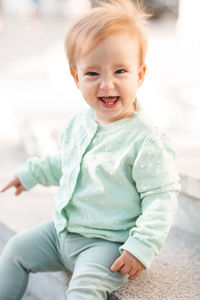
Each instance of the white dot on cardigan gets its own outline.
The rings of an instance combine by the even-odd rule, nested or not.
[[[151,177],[155,177],[155,174],[151,174]]]
[[[158,164],[160,164],[160,160],[159,160],[155,162]]]
[[[141,165],[140,168],[144,168],[145,166],[146,165]]]
[[[153,143],[154,141],[153,137],[152,139],[151,137],[148,141],[149,143]]]
[[[145,186],[144,189],[147,190],[151,187],[149,186]]]

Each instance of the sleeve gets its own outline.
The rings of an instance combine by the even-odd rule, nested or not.
[[[32,188],[37,184],[40,184],[45,186],[49,186],[53,185],[58,186],[59,184],[60,179],[62,176],[62,174],[61,153],[59,151],[59,153],[51,156],[47,155],[47,156],[43,158],[33,157],[29,159],[28,159],[26,163],[16,170],[16,174],[26,190],[30,190]],[[60,137],[60,143],[62,146],[63,140],[63,138],[65,130],[64,129]]]
[[[58,186],[59,185],[59,181],[62,175],[61,161],[61,157],[60,154],[56,154],[58,155],[51,156],[47,156],[41,159],[37,158],[39,157],[34,157],[28,160],[24,165],[17,169],[16,174],[26,190],[29,190],[34,187],[38,183],[45,186],[57,185]]]
[[[136,187],[141,199],[141,213],[136,222],[136,225],[130,230],[128,239],[126,241],[120,248],[120,252],[124,249],[128,251],[141,261],[147,270],[149,268],[154,257],[158,253],[166,238],[174,219],[177,207],[177,196],[180,190],[179,177],[177,173],[175,159],[175,153],[170,141],[167,136],[163,134],[162,136],[153,136],[153,135],[146,137],[139,151],[134,164],[132,172],[133,180],[135,181]]]

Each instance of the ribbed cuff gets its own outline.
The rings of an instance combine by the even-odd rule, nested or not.
[[[147,246],[147,245],[143,243],[139,240],[133,237],[129,237],[125,243],[119,248],[120,252],[122,252],[122,250],[126,250],[132,254],[134,256],[143,264],[146,269],[150,269],[149,268],[153,259],[155,255],[154,251]]]
[[[26,190],[29,190],[34,187],[37,183],[36,179],[35,179],[29,171],[26,165],[24,165],[22,166],[16,170],[16,174],[22,184]]]

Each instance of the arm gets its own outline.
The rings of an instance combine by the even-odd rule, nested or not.
[[[123,256],[124,250],[125,250],[132,254],[132,266],[136,265],[135,260],[139,260],[143,264],[145,268],[149,268],[154,256],[158,253],[166,238],[173,221],[177,206],[177,193],[180,191],[179,178],[177,174],[174,160],[175,154],[167,136],[161,137],[147,137],[139,151],[134,164],[132,174],[141,199],[141,213],[137,220],[136,225],[130,230],[128,240],[119,248]],[[141,270],[141,266],[135,268],[136,272]]]
[[[0,190],[0,192],[4,192],[10,188],[14,187],[16,189],[15,194],[16,196],[20,195],[24,191],[29,190],[33,187],[38,183],[48,186],[51,185],[59,185],[59,181],[62,175],[61,168],[60,155],[56,155],[54,156],[48,156],[42,159],[34,158],[28,160],[27,163],[18,169],[14,177],[4,188]]]
[[[59,181],[62,175],[61,163],[61,159],[60,154],[59,154],[51,156],[47,156],[41,159],[34,157],[30,159],[26,162],[26,164],[19,168],[16,172],[16,174],[20,181],[22,183],[26,190],[30,190],[33,187],[38,183],[45,186],[55,185],[59,185]]]
[[[60,179],[62,175],[61,156],[60,152],[57,154],[51,156],[49,155],[40,159],[38,157],[34,157],[28,160],[24,165],[17,169],[16,174],[22,184],[26,190],[29,190],[34,187],[38,183],[45,186],[49,186],[54,185],[58,186],[59,184]],[[64,131],[63,131],[60,137],[60,142],[62,145]]]

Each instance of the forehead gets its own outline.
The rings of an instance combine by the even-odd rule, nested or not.
[[[139,45],[138,38],[131,35],[127,33],[117,33],[109,36],[102,40],[92,47],[91,47],[86,51],[79,52],[77,59],[77,64],[81,64],[88,63],[95,65],[99,63],[107,63],[110,61],[117,61],[121,62],[133,60],[138,60],[139,54]]]

